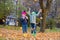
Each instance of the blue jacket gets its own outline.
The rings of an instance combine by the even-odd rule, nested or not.
[[[24,25],[25,25],[29,22],[26,20],[29,20],[25,18],[24,20],[21,16],[20,20],[23,26]]]

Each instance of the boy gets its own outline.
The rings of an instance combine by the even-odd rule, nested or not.
[[[37,14],[35,11],[31,11],[33,12],[31,14],[30,11],[31,9],[29,7],[28,15],[30,16],[30,20],[31,28],[31,33],[34,33],[35,35],[36,31],[36,15],[37,17],[40,13],[41,11],[42,13],[42,9],[41,8]]]

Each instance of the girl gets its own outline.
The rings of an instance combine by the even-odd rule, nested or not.
[[[27,23],[28,17],[26,15],[26,11],[23,11],[22,14],[22,16],[20,20],[21,20],[22,26],[23,33],[27,33],[27,27],[28,21]]]

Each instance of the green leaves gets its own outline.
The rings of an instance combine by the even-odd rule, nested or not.
[[[9,0],[1,0],[0,3],[0,18],[1,18],[6,15],[10,13],[8,12],[12,9],[10,9],[10,5]],[[7,3],[7,1],[8,1],[8,2]]]

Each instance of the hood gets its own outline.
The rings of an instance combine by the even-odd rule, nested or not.
[[[37,13],[33,12],[32,12],[33,15]]]

